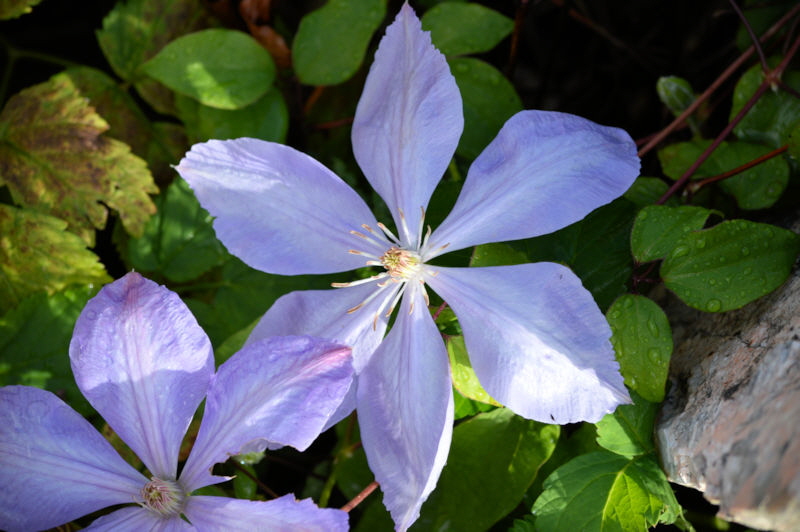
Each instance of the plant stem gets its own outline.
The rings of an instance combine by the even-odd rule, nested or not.
[[[366,487],[357,495],[340,509],[344,511],[348,512],[356,507],[378,487],[377,481],[374,481]]]

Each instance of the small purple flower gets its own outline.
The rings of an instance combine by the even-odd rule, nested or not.
[[[222,364],[215,375],[211,343],[179,296],[137,274],[131,273],[104,288],[86,305],[77,322],[70,348],[72,368],[82,393],[147,467],[149,479],[126,463],[91,424],[50,392],[26,386],[0,387],[0,529],[15,532],[50,528],[112,505],[129,504],[93,521],[91,530],[205,530],[335,531],[348,529],[348,514],[339,510],[318,508],[310,499],[296,501],[290,494],[267,502],[190,494],[199,488],[229,479],[210,474],[213,464],[225,461],[229,455],[291,445],[301,450],[308,446],[327,423],[352,383],[350,349],[310,337],[271,338],[253,342]],[[196,441],[179,477],[177,471],[180,445],[199,403],[205,398],[205,410]]]
[[[454,268],[431,265],[430,261],[446,252],[485,243],[529,238],[563,228],[624,193],[639,173],[639,161],[628,133],[559,112],[523,111],[512,117],[470,168],[454,210],[434,232],[424,226],[425,207],[454,153],[463,128],[462,101],[445,59],[436,49],[407,2],[380,42],[357,109],[352,131],[353,149],[360,168],[393,214],[397,235],[375,220],[364,201],[336,175],[313,159],[289,147],[250,138],[196,144],[176,168],[215,219],[216,234],[230,251],[256,269],[284,275],[340,272],[370,265],[384,268],[371,279],[336,285],[338,290],[293,292],[278,300],[255,328],[249,341],[278,334],[312,334],[352,345],[357,383],[337,417],[357,406],[364,448],[398,530],[405,530],[418,517],[420,506],[434,487],[447,457],[452,432],[453,400],[447,352],[428,310],[428,286],[450,305],[460,321],[471,362],[480,382],[492,397],[522,416],[548,423],[596,421],[629,399],[611,346],[609,327],[589,292],[569,269],[554,262],[483,268]],[[396,322],[384,339],[388,321],[394,307],[399,306]]]

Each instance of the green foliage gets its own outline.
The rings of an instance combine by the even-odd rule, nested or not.
[[[685,79],[675,76],[664,76],[659,78],[656,84],[656,90],[660,99],[676,117],[681,114],[695,101],[696,97],[690,83]],[[689,116],[687,122],[696,136],[699,132],[698,123],[694,116]]]
[[[311,85],[332,85],[344,82],[352,76],[362,64],[370,39],[386,15],[386,0],[329,0],[323,7],[307,15],[302,19],[293,43],[293,65],[300,82]]]
[[[666,286],[690,306],[709,312],[718,312],[736,309],[773,290],[785,281],[800,250],[800,237],[792,232],[774,226],[742,220],[730,220],[706,230],[689,233],[680,238],[661,266],[661,276]]]
[[[87,249],[85,243],[78,236],[66,231],[66,222],[44,214],[0,204],[0,301],[0,308],[11,308],[30,295],[39,292],[53,293],[64,289],[71,284],[103,284],[111,280],[96,255]]]
[[[28,13],[32,12],[32,7],[41,2],[41,0],[0,0],[0,20],[15,18]]]
[[[428,10],[422,17],[422,30],[430,31],[432,41],[439,51],[447,55],[464,55],[489,51],[495,47],[499,42],[510,34],[513,28],[513,21],[493,10],[476,3],[448,2],[443,2]]]
[[[642,207],[653,204],[668,191],[668,185],[662,179],[654,177],[639,177],[629,189],[625,193],[623,197],[638,207]]]
[[[714,212],[702,207],[687,206],[671,207],[657,205],[652,205],[642,209],[636,216],[631,233],[631,248],[634,258],[640,262],[647,262],[664,258],[675,246],[678,240],[685,234],[702,229],[710,215]]]
[[[672,334],[668,319],[661,308],[653,301],[643,296],[628,294],[624,294],[617,299],[608,310],[607,317],[612,330],[612,341],[625,383],[630,388],[649,401],[660,402],[664,397],[668,369],[673,347]]]
[[[493,400],[483,388],[480,383],[470,362],[464,341],[463,336],[454,336],[447,339],[447,349],[450,361],[453,384],[456,390],[464,397],[482,403],[498,406],[500,404]]]
[[[141,66],[142,71],[179,93],[193,98],[210,107],[229,110],[240,109],[254,102],[269,90],[275,75],[275,66],[268,52],[250,36],[242,32],[222,29],[208,29],[180,37],[169,43],[154,57]]]
[[[605,415],[597,424],[597,443],[602,447],[617,454],[630,458],[653,452],[655,448],[652,435],[654,423],[658,408],[657,402],[649,402],[636,394],[632,393],[633,404],[619,406],[614,413]]]
[[[780,147],[787,143],[789,135],[794,127],[800,120],[800,99],[786,91],[775,90],[766,92],[750,110],[741,122],[734,128],[734,132],[739,139],[746,141],[765,144],[774,148]],[[738,82],[734,90],[732,107],[730,115],[732,119],[744,106],[764,80],[764,75],[758,64],[747,71]],[[796,90],[800,90],[800,72],[790,70],[783,76],[783,82]]]

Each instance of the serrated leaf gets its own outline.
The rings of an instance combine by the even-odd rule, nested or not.
[[[708,218],[714,211],[700,207],[689,206],[671,207],[659,205],[652,205],[642,209],[636,216],[631,233],[631,248],[634,258],[639,262],[646,262],[661,259],[671,252],[679,239],[687,233],[702,229]]]
[[[621,296],[612,304],[607,313],[607,318],[612,330],[612,341],[620,367],[626,385],[635,391],[648,401],[659,402],[663,400],[670,358],[673,350],[672,333],[669,322],[664,312],[655,302],[644,296],[629,294]]]
[[[668,190],[668,186],[662,179],[654,177],[638,177],[633,184],[624,194],[624,198],[630,201],[638,207],[643,207],[654,204]]]
[[[15,384],[37,385],[58,394],[74,408],[85,415],[93,411],[78,389],[71,369],[68,351],[73,329],[78,316],[88,300],[96,293],[97,287],[83,285],[72,287],[64,291],[50,295],[39,293],[23,300],[18,307],[0,317],[0,386]],[[38,383],[31,380],[34,372],[43,377]]]
[[[169,43],[151,59],[141,66],[142,71],[177,92],[195,99],[204,105],[227,110],[240,109],[251,104],[267,92],[272,84],[275,74],[275,66],[269,53],[249,35],[239,31],[223,29],[207,29],[180,37]]]
[[[768,90],[759,99],[740,122],[734,127],[734,132],[739,139],[752,142],[765,144],[777,149],[787,143],[788,137],[795,124],[800,120],[800,99],[784,90]],[[764,79],[764,75],[760,65],[755,65],[744,74],[735,87],[730,117],[735,117],[755,92]],[[788,70],[783,74],[782,81],[796,90],[800,90],[800,71]],[[771,61],[773,66],[777,62]]]
[[[0,20],[10,19],[18,17],[31,12],[33,7],[41,2],[41,0],[0,0]]]
[[[662,264],[660,272],[666,286],[690,306],[709,312],[718,312],[736,309],[772,291],[785,281],[800,250],[800,237],[793,232],[770,225],[741,220],[730,220],[709,229],[684,235]]]
[[[145,272],[158,272],[174,282],[184,282],[194,279],[215,266],[220,265],[227,256],[226,250],[218,240],[212,226],[212,217],[200,205],[186,182],[179,179],[173,182],[162,195],[157,198],[158,212],[147,224],[142,237],[130,239],[128,243],[128,253],[132,266],[137,270]]]
[[[428,10],[421,19],[423,30],[431,32],[431,38],[434,46],[446,55],[464,55],[489,51],[497,45],[500,41],[511,33],[514,23],[511,19],[491,9],[475,3],[443,2]]]
[[[7,184],[15,202],[66,220],[70,230],[78,234],[90,245],[94,243],[94,230],[105,227],[108,210],[104,204],[117,210],[127,232],[140,235],[145,223],[155,208],[147,193],[158,192],[145,162],[131,153],[129,147],[121,142],[101,135],[109,128],[106,122],[97,114],[67,76],[59,74],[44,83],[28,88],[13,96],[0,114],[0,179]]]
[[[288,130],[289,118],[288,110],[282,94],[273,86],[270,90],[253,103],[241,109],[233,110],[216,109],[202,104],[191,98],[178,95],[176,99],[176,107],[179,117],[186,125],[187,133],[192,143],[204,142],[210,139],[232,139],[244,137],[257,138],[274,142],[284,142]]]
[[[654,450],[653,435],[654,422],[658,408],[658,404],[644,399],[633,392],[632,395],[635,404],[618,406],[614,413],[605,415],[597,424],[597,443],[604,448],[615,453],[630,458],[648,453]]]
[[[560,467],[547,478],[542,495],[537,499],[532,511],[536,518],[536,528],[543,532],[572,530],[614,532],[641,532],[658,523],[673,523],[681,511],[666,478],[654,460],[649,456],[638,457],[632,461],[611,452],[600,451],[580,456]]]
[[[301,21],[292,46],[293,65],[298,77],[302,83],[312,85],[332,85],[344,82],[352,76],[362,64],[367,47],[374,33],[386,15],[386,0],[329,0],[323,7],[308,14]]]
[[[78,236],[66,231],[66,222],[48,215],[0,204],[0,308],[11,308],[30,295],[39,292],[55,293],[73,284],[103,284],[111,280],[96,255],[87,249],[85,243]]]
[[[451,449],[437,486],[422,507],[420,517],[409,530],[416,532],[448,529],[463,532],[486,530],[518,504],[540,467],[552,453],[561,428],[524,419],[505,409],[498,409],[477,416],[458,425],[454,430]]]
[[[457,153],[468,159],[475,159],[495,136],[508,118],[522,110],[522,103],[514,87],[503,74],[486,62],[473,58],[452,58],[448,60],[452,74],[455,78],[463,100],[464,114],[464,130],[457,149]]]
[[[451,369],[451,374],[454,387],[465,397],[480,402],[496,406],[500,406],[484,389],[480,383],[471,365],[464,341],[463,336],[450,336],[447,341],[447,349],[450,361]]]

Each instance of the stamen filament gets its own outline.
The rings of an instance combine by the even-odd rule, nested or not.
[[[387,228],[384,224],[379,222],[378,225],[379,227],[386,235],[391,241],[399,246],[400,244],[400,240],[396,237],[392,231]]]
[[[338,282],[331,283],[331,286],[335,288],[341,288],[355,286],[371,282],[380,279],[384,278],[388,276],[388,272],[382,272],[368,278],[358,280],[349,282],[342,283]]]

